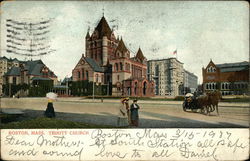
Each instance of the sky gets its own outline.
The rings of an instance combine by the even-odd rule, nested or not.
[[[6,52],[6,19],[11,19],[19,21],[26,20],[33,22],[37,22],[43,19],[51,19],[48,36],[50,45],[55,51],[48,55],[33,57],[33,60],[40,59],[61,79],[71,76],[73,69],[81,57],[85,52],[85,35],[90,27],[90,34],[94,29],[102,17],[103,13],[111,28],[113,28],[116,36],[122,37],[127,47],[131,52],[132,57],[140,47],[144,55],[148,60],[155,59],[163,59],[175,57],[184,64],[184,68],[198,76],[200,84],[202,81],[202,67],[206,67],[211,58],[215,64],[249,61],[249,3],[242,1],[208,1],[204,2],[198,1],[116,1],[73,1],[35,1],[6,1],[1,4],[1,55],[22,60],[26,60],[30,58]],[[172,54],[177,49],[177,55]]]

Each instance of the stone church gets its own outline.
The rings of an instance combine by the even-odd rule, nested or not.
[[[104,16],[103,16],[96,27],[91,35],[88,30],[85,39],[85,55],[83,54],[75,67],[72,72],[73,81],[89,80],[90,81],[100,85],[108,85],[109,89],[112,90],[112,96],[142,96],[149,97],[154,96],[154,82],[147,79],[147,60],[143,53],[141,49],[139,48],[135,56],[131,58],[131,55],[122,38],[116,38],[113,31],[109,26]]]

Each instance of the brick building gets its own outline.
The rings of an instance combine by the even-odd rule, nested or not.
[[[154,81],[148,81],[146,77],[147,65],[147,60],[144,56],[142,50],[139,48],[135,56],[136,57],[131,57],[130,52],[126,46],[122,38],[120,39],[115,37],[113,30],[111,30],[105,18],[106,17],[102,17],[96,28],[90,36],[89,31],[88,31],[85,38],[85,50],[86,55],[83,54],[75,67],[72,71],[72,75],[73,81],[89,80],[90,81],[100,85],[108,85],[108,89],[112,90],[112,95],[117,96],[154,96]]]
[[[243,61],[245,62],[232,63],[216,64],[211,60],[207,66],[206,68],[202,68],[203,82],[203,90],[206,92],[214,90],[219,90],[221,91],[222,95],[240,95],[248,93],[249,89],[249,62]]]

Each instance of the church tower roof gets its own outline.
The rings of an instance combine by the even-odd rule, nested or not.
[[[98,31],[100,37],[102,38],[104,36],[110,37],[112,33],[112,31],[109,26],[104,16],[103,16],[95,29]]]
[[[127,47],[125,45],[122,38],[121,38],[119,42],[116,50],[118,50],[122,52],[123,53],[128,51]]]

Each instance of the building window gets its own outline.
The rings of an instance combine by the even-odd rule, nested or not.
[[[118,63],[115,63],[115,71],[118,71]]]
[[[120,69],[122,72],[123,69],[123,65],[121,61],[120,63]]]
[[[80,80],[80,71],[78,71],[78,77]]]
[[[16,85],[17,83],[16,77],[13,77],[13,84]]]
[[[117,79],[119,82],[119,75],[117,75]]]
[[[98,82],[98,74],[96,74],[96,82]]]
[[[89,80],[88,70],[87,72],[86,70],[86,79]]]
[[[84,69],[82,69],[82,78],[83,80],[85,76]]]
[[[101,77],[101,81],[103,84],[104,80],[104,75],[102,75]]]

